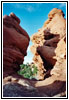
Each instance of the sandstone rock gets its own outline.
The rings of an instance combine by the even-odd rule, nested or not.
[[[59,76],[67,76],[65,75],[66,73],[65,74],[66,70],[66,63],[65,65],[66,59],[66,42],[64,41],[66,38],[66,20],[64,18],[64,12],[63,14],[62,10],[55,8],[48,14],[48,18],[49,18],[44,24],[42,28],[38,30],[38,32],[33,35],[32,35],[31,39],[34,44],[33,45],[31,48],[32,53],[34,54],[34,59],[33,57],[34,62],[38,67],[38,69],[40,69],[38,73],[40,77],[40,75],[42,75],[42,79],[43,79],[45,74],[44,74],[45,69],[46,71],[45,73],[49,72],[47,71],[51,72],[48,74],[58,76],[57,72],[58,74],[59,72]],[[41,79],[41,77],[38,78]],[[61,72],[62,70],[62,74]],[[64,78],[65,81],[65,77]]]
[[[3,19],[3,64],[4,76],[8,75],[8,74],[12,75],[10,74],[16,72],[14,71],[19,69],[19,65],[23,63],[24,57],[27,53],[26,53],[28,45],[29,45],[29,40],[30,40],[28,35],[26,31],[20,27],[22,26],[19,25],[20,21],[20,20],[15,14],[11,13],[9,16],[5,15]]]
[[[24,29],[23,32],[20,26],[19,28],[19,26],[20,20],[13,14],[10,15],[8,19],[8,16],[4,16],[4,19],[7,18],[7,20],[10,19],[8,20],[10,21],[5,21],[4,25],[6,28],[4,29],[8,32],[5,33],[8,34],[8,40],[5,34],[4,42],[6,40],[8,41],[3,43],[5,43],[4,48],[4,64],[4,71],[9,71],[3,76],[7,76],[9,72],[9,74],[10,76],[4,78],[3,95],[5,97],[65,97],[66,95],[66,58],[66,21],[65,21],[63,12],[59,9],[55,8],[49,14],[48,18],[49,18],[44,24],[42,28],[38,30],[38,32],[34,34],[31,38],[31,39],[33,43],[33,47],[32,45],[31,50],[34,55],[33,59],[35,64],[38,68],[38,74],[37,79],[42,81],[38,81],[26,79],[20,76],[15,74],[14,69],[17,69],[17,65],[18,65],[23,61],[24,57],[26,54],[26,49],[28,44],[25,42],[29,42],[29,38],[26,32],[26,35]],[[15,33],[13,35],[14,29],[17,35],[14,35]],[[11,18],[15,20],[12,23]],[[24,43],[23,47],[19,47]],[[22,38],[23,36],[22,41],[21,40],[21,36]],[[9,32],[7,31],[9,28]],[[13,24],[14,22],[16,23],[14,24]],[[23,42],[23,38],[24,40],[24,42]],[[21,33],[23,33],[24,31],[24,34]],[[16,40],[18,39],[19,41]],[[11,33],[10,31],[11,29]],[[19,42],[20,40],[21,42]],[[25,45],[25,49],[24,47]],[[15,62],[16,60],[16,64]],[[12,74],[13,72],[13,76]],[[13,16],[15,17],[12,17]],[[11,35],[11,38],[10,37]],[[11,40],[11,43],[10,41]],[[15,45],[12,45],[13,44]]]
[[[66,36],[62,38],[59,42],[55,51],[56,57],[57,62],[55,63],[54,67],[51,71],[51,76],[53,74],[57,75],[61,77],[63,77],[64,80],[66,80],[66,44],[64,40],[65,40]],[[62,72],[62,73],[61,74],[61,72]]]
[[[62,16],[60,15],[64,16],[64,14],[61,9],[57,10],[59,9],[55,8],[51,11],[50,12],[48,15],[49,20],[50,19],[54,17],[56,13],[57,14],[59,15]]]

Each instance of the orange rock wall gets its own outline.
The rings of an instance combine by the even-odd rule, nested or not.
[[[48,18],[48,19],[44,24],[42,28],[38,30],[38,32],[33,35],[32,34],[31,40],[33,43],[32,48],[31,46],[31,51],[34,55],[34,59],[33,57],[34,62],[38,67],[38,79],[44,79],[44,77],[48,71],[50,75],[54,75],[53,74],[55,75],[64,76],[65,79],[66,72],[65,74],[66,70],[66,41],[65,43],[66,35],[66,20],[64,19],[64,15],[62,11],[62,10],[55,8],[50,12],[49,11]]]

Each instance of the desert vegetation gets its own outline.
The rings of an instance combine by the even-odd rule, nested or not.
[[[38,70],[36,66],[34,65],[36,64],[32,64],[26,63],[28,64],[22,64],[20,65],[20,69],[17,73],[25,78],[34,79],[36,79],[37,72]]]

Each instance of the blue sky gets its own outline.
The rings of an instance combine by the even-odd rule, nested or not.
[[[48,14],[53,8],[57,8],[63,10],[63,11],[65,15],[65,19],[66,17],[66,3],[24,3],[20,2],[22,3],[3,3],[3,17],[5,14],[8,15],[12,12],[16,14],[16,16],[18,16],[19,17],[21,21],[20,26],[21,24],[21,27],[25,29],[29,35],[30,36],[32,36],[32,34],[36,33],[38,30],[39,29],[43,26],[44,22],[48,19]],[[30,44],[27,51],[27,56],[25,58],[24,63],[29,62],[33,61],[32,60],[33,55],[30,51],[30,47],[32,44],[31,40],[30,43]]]

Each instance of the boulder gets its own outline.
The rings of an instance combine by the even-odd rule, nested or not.
[[[27,97],[25,98],[30,97],[47,97],[49,96],[43,93],[41,93],[35,88],[30,85],[27,84],[27,87],[25,84],[25,86],[18,83],[7,83],[9,84],[5,84],[3,87],[3,97],[12,97],[10,98],[15,97]]]

